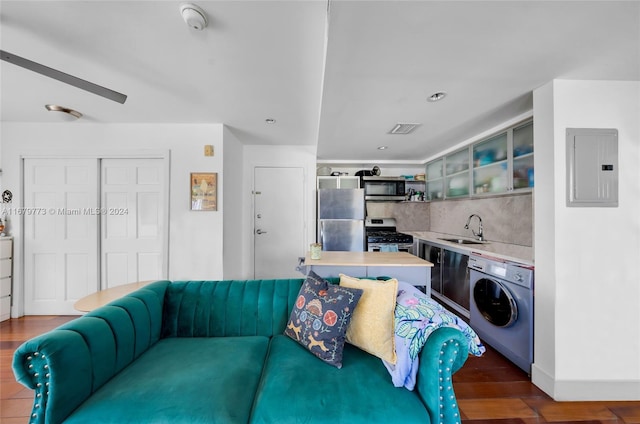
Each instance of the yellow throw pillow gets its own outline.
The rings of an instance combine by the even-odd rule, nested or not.
[[[359,302],[353,313],[352,319],[347,329],[346,336],[346,341],[355,346],[394,365],[397,359],[395,349],[394,333],[395,329],[394,320],[398,282],[395,278],[384,281],[354,278],[340,273],[340,286],[361,289],[363,292]]]

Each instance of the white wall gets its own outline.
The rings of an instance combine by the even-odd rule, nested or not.
[[[265,146],[252,145],[244,147],[244,158],[243,162],[244,174],[244,187],[242,192],[243,204],[243,219],[244,223],[243,234],[244,246],[246,247],[242,256],[244,278],[253,278],[253,266],[254,262],[253,253],[253,176],[254,168],[258,166],[289,167],[300,167],[304,168],[305,187],[304,210],[300,212],[305,216],[306,236],[304,242],[305,247],[315,240],[315,201],[316,191],[315,187],[316,167],[316,146]],[[300,256],[304,256],[305,252],[300,252]]]
[[[40,155],[46,157],[70,157],[76,155],[123,155],[127,154],[165,156],[170,158],[169,253],[169,279],[221,279],[223,275],[223,222],[224,196],[219,196],[224,186],[223,165],[223,126],[218,124],[98,124],[73,122],[69,123],[41,124],[3,123],[1,131],[2,153],[0,164],[3,170],[2,182],[5,189],[10,189],[14,194],[13,206],[21,206],[21,157],[27,155]],[[199,212],[190,210],[190,172],[218,172],[218,212]],[[16,240],[15,299],[18,307],[14,309],[14,317],[22,313],[22,258],[18,256],[22,250],[21,220],[13,217],[11,231]],[[204,157],[204,144],[214,144],[215,157]]]
[[[533,382],[557,400],[640,400],[640,285],[638,275],[640,257],[640,86],[637,82],[587,81],[556,80],[534,91],[535,167],[536,171],[535,234],[536,278],[535,358],[532,376]],[[566,167],[565,134],[567,128],[616,128],[619,133],[619,208],[566,208]]]
[[[224,279],[243,279],[246,274],[243,270],[243,259],[246,249],[243,242],[243,202],[246,198],[243,194],[243,146],[230,129],[225,126],[223,132],[224,157],[223,162],[223,173],[225,177],[225,183],[223,192],[225,209],[223,228],[223,247]]]

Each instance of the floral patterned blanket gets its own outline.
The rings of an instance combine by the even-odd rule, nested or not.
[[[404,387],[410,390],[414,390],[419,361],[418,355],[425,343],[428,336],[439,327],[454,327],[462,331],[469,341],[468,349],[470,354],[481,356],[486,349],[473,329],[465,322],[456,315],[450,312],[409,283],[399,281],[397,300],[395,311],[395,343],[397,359],[396,365],[383,361],[391,376],[395,387]]]

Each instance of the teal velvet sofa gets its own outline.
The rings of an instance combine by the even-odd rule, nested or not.
[[[394,387],[381,360],[351,345],[345,345],[342,369],[327,365],[283,333],[303,279],[156,282],[20,345],[14,354],[13,368],[17,381],[36,391],[30,423],[63,423],[278,423],[460,423],[460,418],[451,378],[467,359],[467,341],[459,329],[439,328],[428,339],[421,353],[416,387],[414,391]]]

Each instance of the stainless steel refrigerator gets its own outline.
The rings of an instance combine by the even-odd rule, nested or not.
[[[364,189],[318,189],[318,242],[322,244],[322,249],[326,251],[365,251],[365,232],[364,228],[365,210]]]

